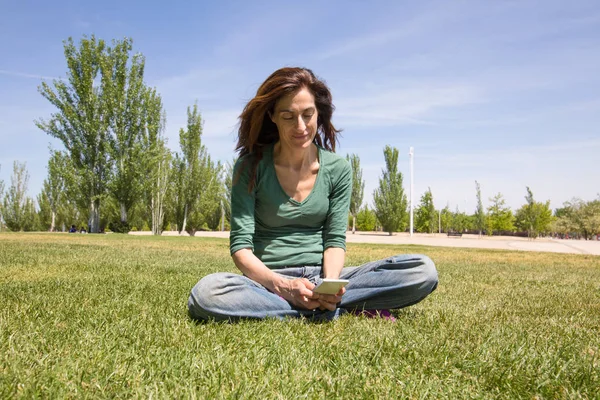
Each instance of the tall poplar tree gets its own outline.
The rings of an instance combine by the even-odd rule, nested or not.
[[[78,177],[79,193],[90,209],[89,221],[91,232],[99,232],[101,198],[106,194],[111,171],[109,155],[109,133],[111,118],[110,105],[111,99],[103,94],[112,76],[102,68],[106,61],[107,49],[105,42],[92,37],[84,37],[77,48],[71,37],[64,42],[64,53],[68,67],[66,80],[53,80],[52,87],[44,81],[39,88],[40,94],[58,109],[49,120],[39,120],[35,123],[40,129],[62,142],[75,168]]]
[[[29,174],[26,168],[26,164],[14,160],[13,167],[13,173],[11,177],[11,184],[3,201],[3,217],[7,227],[12,231],[17,231],[30,230],[33,221],[30,221],[30,212],[33,207],[33,200],[27,196],[27,191],[29,179]]]
[[[402,231],[406,228],[407,210],[407,199],[403,187],[403,177],[402,173],[398,171],[398,155],[399,153],[397,149],[387,145],[384,150],[384,154],[386,167],[382,172],[382,176],[379,180],[379,186],[374,192],[375,213],[384,230],[391,235],[397,231]]]
[[[68,161],[67,156],[63,153],[55,150],[51,150],[51,155],[48,162],[48,176],[44,182],[42,195],[45,196],[41,201],[47,201],[51,217],[49,229],[51,231],[55,231],[56,225],[57,214],[66,192],[67,166]]]
[[[170,166],[171,162],[171,152],[166,146],[166,141],[164,137],[164,130],[166,118],[163,109],[161,97],[157,94],[155,89],[146,89],[144,96],[144,101],[145,105],[144,110],[146,114],[144,120],[145,125],[143,138],[144,148],[144,154],[142,158],[144,166],[144,172],[143,189],[146,205],[149,207],[151,215],[151,227],[153,235],[161,235],[163,230],[163,225],[165,213],[167,193],[169,187],[171,170]]]
[[[475,226],[478,231],[481,237],[482,233],[486,226],[486,216],[485,211],[482,204],[480,184],[475,180],[476,189],[476,193],[477,203],[476,211],[474,215],[475,222]]]
[[[186,230],[187,220],[196,202],[200,186],[200,154],[204,151],[204,147],[201,143],[201,138],[203,126],[201,116],[198,110],[197,103],[192,108],[188,106],[187,113],[187,129],[180,128],[179,138],[181,150],[181,157],[176,157],[175,164],[176,170],[179,175],[178,180],[178,204],[176,213],[180,219],[177,222],[180,234]]]
[[[364,193],[364,189],[365,183],[362,177],[362,170],[360,166],[360,157],[356,154],[346,155],[346,159],[350,162],[352,169],[353,176],[352,179],[352,191],[350,205],[350,212],[352,216],[352,232],[354,235],[356,228],[356,218],[359,211],[362,205]]]
[[[422,196],[420,204],[416,211],[416,227],[419,232],[433,233],[438,225],[438,220],[437,215],[433,201],[433,197],[430,187]]]
[[[493,232],[513,231],[514,229],[514,217],[510,208],[505,205],[505,201],[502,194],[499,193],[493,197],[489,199],[491,203],[487,210],[488,212],[489,228],[492,232],[488,232],[489,235]]]
[[[539,233],[548,231],[552,222],[553,222],[552,212],[550,208],[550,202],[543,203],[535,201],[532,192],[529,187],[526,187],[527,191],[527,195],[525,197],[527,204],[523,205],[516,213],[516,224],[518,228],[528,232],[528,237],[533,238],[538,237]]]
[[[1,178],[0,181],[0,231],[2,231],[3,223],[3,208],[2,201],[4,194],[4,189],[5,185],[3,180]],[[0,166],[0,171],[1,169],[1,164]]]
[[[112,176],[108,189],[119,206],[120,224],[119,231],[125,232],[129,231],[128,215],[135,204],[141,200],[143,189],[143,182],[142,175],[145,167],[142,162],[143,144],[143,137],[147,114],[146,110],[147,90],[143,81],[145,62],[144,56],[138,53],[129,58],[132,50],[132,39],[125,39],[121,41],[114,41],[112,47],[108,48],[103,58],[103,95],[107,98],[109,105],[107,110],[110,116],[109,149],[112,162]]]

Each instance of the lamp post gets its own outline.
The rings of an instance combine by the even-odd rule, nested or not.
[[[414,148],[410,147],[409,151],[410,171],[410,237],[414,236],[413,235],[413,201],[414,183],[413,164]]]

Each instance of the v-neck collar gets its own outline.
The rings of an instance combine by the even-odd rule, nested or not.
[[[279,180],[276,170],[274,160],[274,149],[275,143],[273,143],[270,149],[270,166],[272,169],[278,186],[282,195],[291,203],[299,206],[305,204],[312,196],[319,182],[323,166],[322,161],[323,160],[322,153],[322,149],[319,145],[315,144],[317,148],[317,154],[319,165],[319,169],[316,176],[314,184],[309,194],[300,202],[296,200],[292,197],[288,195],[283,188]]]

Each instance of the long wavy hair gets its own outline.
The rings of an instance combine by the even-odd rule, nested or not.
[[[252,155],[246,159],[251,163],[250,177],[248,190],[251,191],[255,185],[257,167],[262,158],[265,147],[280,140],[277,127],[270,117],[278,100],[283,97],[296,92],[303,88],[307,88],[314,97],[318,115],[317,124],[317,132],[313,142],[326,149],[334,152],[340,131],[335,128],[331,121],[332,115],[335,108],[332,102],[331,92],[324,81],[316,77],[310,69],[297,67],[286,67],[277,70],[271,74],[259,88],[254,98],[248,102],[239,118],[240,124],[236,149],[240,157]]]

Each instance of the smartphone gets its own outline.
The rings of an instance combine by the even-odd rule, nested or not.
[[[318,286],[313,289],[313,292],[324,294],[336,295],[342,287],[346,286],[349,282],[349,280],[337,279],[323,279]]]

